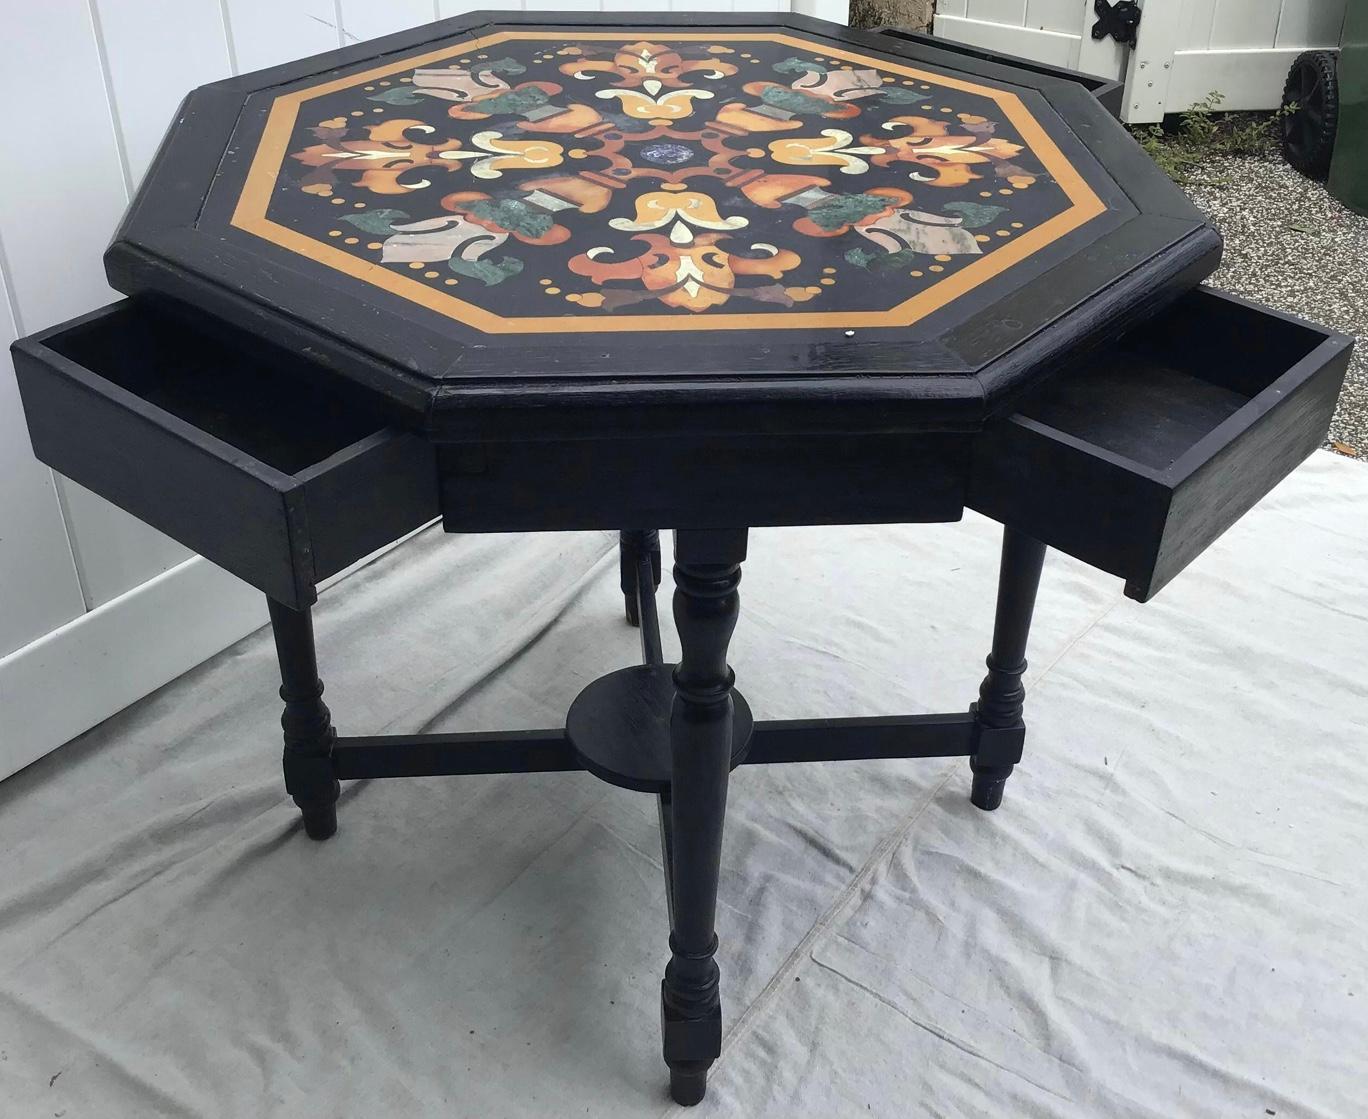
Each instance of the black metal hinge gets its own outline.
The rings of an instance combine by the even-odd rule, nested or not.
[[[1118,42],[1134,48],[1137,42],[1137,35],[1142,13],[1139,3],[1134,0],[1094,0],[1094,10],[1098,18],[1091,31],[1092,39],[1099,41],[1109,35]]]

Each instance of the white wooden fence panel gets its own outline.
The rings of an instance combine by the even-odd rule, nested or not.
[[[939,36],[1127,82],[1122,118],[1133,123],[1157,122],[1167,113],[1179,112],[1219,91],[1223,110],[1276,108],[1287,71],[1296,55],[1307,48],[1337,48],[1343,24],[1346,0],[1143,0],[1137,47],[1133,52],[1109,39],[1094,41],[1090,33],[1096,18],[1089,0],[938,0],[934,31]]]
[[[1028,0],[1024,17],[1024,25],[1029,28],[1040,30],[1066,33],[1077,36],[1080,28],[1080,10],[1090,6],[1083,0]]]
[[[842,24],[847,23],[849,18],[849,0],[792,0],[791,10],[797,13]]]
[[[940,0],[936,8],[934,34],[948,39],[1069,68],[1081,68],[1110,77],[1118,77],[1120,62],[1114,45],[1094,43],[1085,33],[1091,26],[1091,0]]]
[[[491,5],[475,0],[439,0],[438,12],[441,18],[449,18],[469,12],[488,9]],[[510,11],[517,11],[522,10],[521,0],[510,0],[497,6],[499,10]]]
[[[94,11],[108,75],[110,91],[130,181],[140,180],[152,158],[180,101],[190,87],[231,75],[232,67],[220,0],[100,0]]]
[[[934,27],[937,35],[950,40],[967,43],[990,50],[1029,58],[1054,65],[1072,68],[1078,64],[1081,37],[1057,32],[965,18],[936,15]]]
[[[1180,34],[1180,40],[1188,49],[1203,49],[1210,46],[1213,25],[1219,0],[1185,0],[1184,8],[1188,12],[1186,30]]]
[[[5,517],[0,527],[0,658],[84,613],[85,604],[67,538],[53,473],[33,458],[7,346],[17,335],[2,267],[0,270],[0,509]]]
[[[1281,48],[1320,46],[1339,43],[1347,10],[1345,0],[1284,0],[1274,45]]]
[[[370,0],[340,0],[338,5],[341,17],[342,41],[348,43],[362,41],[431,22],[439,17],[436,0],[391,0],[378,4]]]
[[[0,156],[0,239],[3,243],[17,329],[26,334],[116,299],[104,280],[102,252],[128,201],[128,171],[123,152],[123,139],[107,89],[105,62],[87,0],[47,0],[42,4],[23,5],[6,34],[0,34],[0,69],[5,85],[4,104],[42,106],[43,117],[54,122],[68,140],[43,144],[43,159],[35,159],[29,144],[6,144]],[[61,479],[59,483],[70,539],[87,607],[106,602],[189,555],[184,549],[78,486]]]
[[[1281,5],[1278,0],[1218,0],[1211,28],[1209,46],[1214,50],[1241,48],[1259,49],[1272,46],[1276,38]]]
[[[244,73],[337,48],[341,43],[336,5],[332,0],[222,0],[227,19],[237,73]]]
[[[969,0],[968,5],[967,16],[972,19],[1020,27],[1025,24],[1026,0]]]

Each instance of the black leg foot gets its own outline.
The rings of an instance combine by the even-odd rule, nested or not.
[[[282,680],[280,696],[286,702],[281,721],[284,734],[283,766],[286,788],[302,812],[306,834],[314,840],[326,840],[337,831],[336,803],[341,789],[333,770],[332,751],[336,736],[327,706],[322,701],[323,686],[318,677],[311,614],[307,608],[298,611],[268,599]]]
[[[979,748],[971,758],[973,777],[971,800],[976,807],[989,812],[1000,806],[1006,782],[1021,754],[1025,692],[1021,680],[1027,666],[1025,654],[1045,553],[1045,545],[1008,527],[1004,532],[992,649],[987,661],[988,673],[980,688],[979,701],[973,708],[978,724]]]
[[[624,598],[626,619],[631,626],[641,625],[637,595],[637,573],[639,561],[643,554],[650,554],[655,588],[659,587],[661,579],[661,553],[658,530],[621,530],[620,535],[620,583]]]
[[[978,766],[971,763],[973,774],[971,801],[974,806],[985,811],[996,810],[1001,804],[1006,781],[1013,769],[1013,765],[995,766]]]
[[[670,717],[672,766],[667,835],[671,862],[671,955],[662,984],[663,1057],[670,1069],[671,1095],[679,1104],[695,1105],[705,1097],[707,1071],[721,1052],[720,972],[715,959],[717,940],[714,929],[733,722],[733,674],[727,664],[727,648],[738,616],[740,565],[745,555],[746,531],[677,531],[674,612],[683,656],[674,673],[675,694]]]
[[[697,1069],[688,1068],[681,1062],[670,1068],[670,1095],[674,1102],[683,1106],[693,1106],[701,1103],[706,1094],[707,1072],[708,1063]]]
[[[308,806],[300,805],[306,835],[311,839],[320,841],[328,839],[337,832],[337,817],[336,802],[318,806]]]

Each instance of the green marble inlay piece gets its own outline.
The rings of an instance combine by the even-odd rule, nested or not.
[[[402,210],[381,208],[343,216],[342,220],[366,232],[376,234],[388,234],[394,231],[393,227],[408,220],[410,215]]]
[[[503,198],[476,202],[464,208],[471,216],[496,225],[511,232],[534,238],[544,237],[553,224],[552,216],[519,199]]]
[[[970,230],[981,228],[992,223],[1002,214],[1007,212],[1005,207],[985,205],[964,201],[944,203],[942,210],[958,214],[963,218],[963,227]]]
[[[832,201],[809,210],[809,216],[814,224],[825,230],[833,230],[852,223],[863,217],[879,212],[889,206],[889,199],[875,195],[860,194],[839,197]]]
[[[524,267],[523,262],[517,258],[505,256],[497,262],[482,260],[466,260],[454,255],[447,263],[450,270],[462,276],[480,280],[487,286],[493,286],[501,283],[505,280],[522,272]]]

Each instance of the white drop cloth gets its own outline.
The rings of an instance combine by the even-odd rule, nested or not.
[[[1121,598],[1119,582],[1051,552],[1032,638],[1027,753],[995,815],[971,809],[963,759],[742,768],[733,776],[719,914],[727,1039],[700,1116],[1364,1116],[1368,1101],[1368,468],[1320,452],[1148,607]],[[322,845],[305,840],[279,779],[277,678],[269,632],[262,630],[0,786],[0,1117],[122,1117],[673,1116],[659,1054],[658,981],[667,953],[654,801],[577,773],[365,782],[344,792],[339,836]],[[636,633],[622,623],[614,539],[606,533],[449,538],[432,529],[326,593],[316,613],[322,673],[342,733],[559,726],[571,698],[594,676],[636,660]],[[731,660],[758,718],[961,711],[975,695],[988,642],[1000,530],[973,516],[960,525],[754,531]]]

